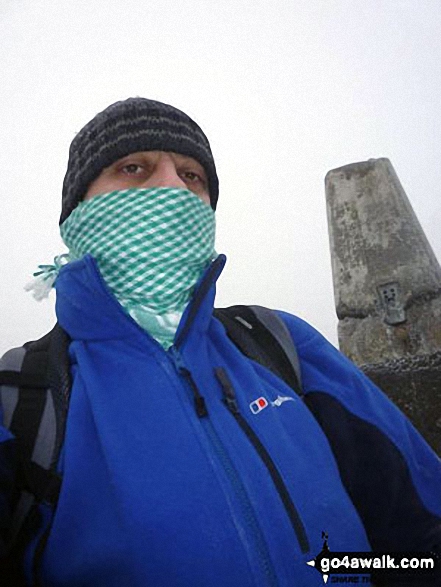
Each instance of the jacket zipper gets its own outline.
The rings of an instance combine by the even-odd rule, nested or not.
[[[310,546],[304,525],[287,489],[282,477],[268,452],[257,435],[242,415],[239,410],[234,390],[225,370],[219,367],[215,369],[216,375],[222,387],[224,394],[224,403],[239,425],[253,446],[266,467],[271,477],[284,506],[298,541],[301,550],[304,554],[310,551]]]
[[[225,255],[219,255],[213,262],[207,271],[199,287],[196,291],[190,306],[186,321],[178,335],[175,339],[173,347],[180,347],[190,328],[198,312],[200,306],[202,302],[221,270],[221,269],[225,262]]]
[[[196,412],[201,421],[203,428],[234,491],[239,503],[244,518],[247,524],[254,542],[254,546],[257,553],[256,561],[260,565],[266,580],[268,587],[278,587],[277,577],[270,556],[266,542],[258,522],[257,517],[241,478],[213,425],[209,417],[204,398],[200,393],[190,371],[186,367],[177,348],[173,346],[168,350],[176,369],[183,377],[193,394]]]

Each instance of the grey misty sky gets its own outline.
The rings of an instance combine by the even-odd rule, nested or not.
[[[2,261],[0,352],[43,334],[54,324],[54,295],[40,304],[22,290],[38,264],[49,262],[65,249],[58,234],[61,186],[67,162],[68,147],[75,133],[97,112],[116,100],[136,94],[170,103],[189,113],[205,130],[212,145],[220,179],[217,250],[227,254],[228,264],[218,284],[217,305],[254,303],[280,308],[307,319],[336,345],[337,341],[323,179],[329,169],[370,158],[389,157],[437,255],[441,258],[440,201],[441,6],[438,0],[378,0],[371,2],[356,0],[189,1],[164,0],[109,2],[105,0],[13,0],[0,0],[1,77],[0,144],[1,193],[0,234]]]

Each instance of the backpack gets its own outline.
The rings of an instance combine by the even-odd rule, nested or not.
[[[14,435],[18,442],[19,468],[17,475],[16,492],[12,499],[15,505],[9,538],[9,551],[7,568],[0,567],[3,577],[6,572],[13,582],[8,585],[18,587],[24,584],[21,575],[20,567],[26,547],[41,524],[40,504],[47,504],[55,510],[62,480],[57,470],[58,460],[63,443],[71,390],[71,380],[68,350],[70,339],[66,332],[57,324],[52,330],[39,340],[27,343],[20,349],[13,349],[3,357],[3,368],[0,372],[0,397],[5,413],[5,425]],[[224,325],[227,335],[244,355],[269,369],[297,393],[302,396],[300,365],[294,342],[285,324],[275,311],[259,306],[236,305],[228,308],[214,309],[214,316]],[[39,540],[34,557],[34,575],[51,529],[50,523]]]

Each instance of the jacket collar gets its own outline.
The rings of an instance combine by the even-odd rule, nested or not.
[[[110,340],[123,339],[145,343],[146,339],[155,345],[160,345],[128,315],[104,281],[99,271],[95,260],[90,254],[63,266],[54,285],[57,293],[56,310],[58,322],[73,340]],[[212,314],[215,295],[215,284],[226,262],[225,255],[219,255],[206,270],[197,284],[193,296],[183,315],[175,337],[175,346],[181,345],[192,332],[196,331],[200,334],[207,330]]]

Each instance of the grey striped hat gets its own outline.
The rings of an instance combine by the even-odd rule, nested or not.
[[[203,166],[207,174],[211,206],[216,209],[218,194],[218,179],[214,161],[208,140],[199,126],[185,113],[167,104],[138,97],[114,103],[98,114],[77,133],[70,146],[68,166],[63,185],[60,224],[66,219],[82,199],[90,184],[104,169],[119,159],[135,152],[157,150],[174,152],[194,158]]]

